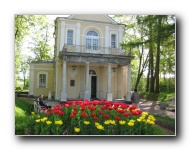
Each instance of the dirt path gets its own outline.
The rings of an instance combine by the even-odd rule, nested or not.
[[[143,111],[149,112],[151,114],[156,114],[165,115],[171,118],[175,118],[176,116],[176,115],[175,111],[172,110],[166,107],[166,109],[160,109],[160,104],[159,106],[160,102],[158,101],[147,101],[143,99],[141,99],[140,102],[140,109]]]

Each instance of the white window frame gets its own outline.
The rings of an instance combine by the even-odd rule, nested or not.
[[[111,48],[117,48],[116,44],[117,46],[116,42],[117,44],[117,42],[116,38],[117,40],[117,38],[116,34],[111,34]],[[112,41],[112,36],[116,36],[115,37],[114,41]],[[114,47],[112,47],[112,42],[114,42],[114,46],[113,44]]]
[[[76,45],[76,27],[73,25],[66,25],[65,39],[65,44],[67,44],[67,34],[69,30],[72,30],[73,32],[73,45]]]
[[[68,29],[67,32],[67,40],[66,44],[69,45],[73,45],[74,41],[74,31],[72,29]],[[68,32],[71,31],[72,33],[72,43],[68,44]]]
[[[115,48],[118,48],[118,31],[111,31],[110,34],[109,38],[110,36],[110,42],[109,43],[111,49],[112,47],[111,43],[112,41],[111,36],[114,35],[115,35]]]
[[[94,49],[94,50],[98,49],[98,48],[100,44],[99,41],[100,43],[99,36],[99,35],[97,31],[93,30],[89,30],[87,33],[86,31],[86,40],[85,38],[86,46],[87,48],[90,47]],[[96,36],[91,36],[87,35],[88,32],[91,32],[89,31],[93,31],[98,35]],[[91,41],[89,46],[87,45],[87,39],[90,39]],[[95,44],[94,46],[94,42],[93,44],[94,40],[97,40],[97,45]]]
[[[48,72],[44,71],[41,71],[37,73],[37,88],[48,88]],[[45,74],[46,76],[46,82],[45,87],[40,87],[40,83],[39,82],[40,78],[40,74]]]

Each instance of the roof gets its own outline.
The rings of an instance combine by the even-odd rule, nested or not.
[[[96,14],[80,14],[78,15],[71,15],[67,17],[60,17],[56,18],[56,19],[60,18],[73,20],[86,21],[91,22],[104,23],[116,25],[124,25],[125,27],[125,24],[122,24],[118,23],[108,15]]]

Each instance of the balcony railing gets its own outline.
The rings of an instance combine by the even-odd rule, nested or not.
[[[68,52],[81,53],[85,53],[100,54],[116,55],[121,55],[128,56],[130,55],[130,51],[127,51],[127,52],[121,48],[114,48],[104,47],[94,46],[78,45],[64,45],[63,50],[63,52]]]

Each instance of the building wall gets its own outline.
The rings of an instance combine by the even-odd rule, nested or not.
[[[116,38],[117,42],[116,45],[118,49],[120,45],[118,44],[121,43],[123,41],[124,25],[117,25],[112,23],[108,18],[103,16],[104,15],[94,15],[93,17],[90,15],[85,15],[79,16],[81,15],[76,15],[75,19],[76,18],[78,19],[82,17],[83,19],[82,21],[76,20],[59,19],[57,20],[56,29],[55,34],[56,32],[56,46],[57,48],[56,53],[58,57],[59,52],[62,51],[64,44],[67,43],[67,30],[73,30],[73,44],[76,45],[86,45],[86,33],[91,30],[93,30],[97,32],[99,36],[99,46],[102,47],[110,47],[111,45],[111,34],[116,34]],[[88,20],[93,21],[97,21],[98,18],[100,18],[100,21],[104,21],[102,23],[98,22],[89,22]],[[87,21],[85,22],[86,19]]]
[[[102,15],[77,15],[73,19],[69,20],[60,18],[56,20],[55,43],[55,71],[52,64],[47,64],[43,63],[39,64],[33,64],[31,68],[33,68],[33,81],[31,88],[33,85],[32,91],[34,96],[37,96],[41,94],[47,96],[50,90],[53,94],[55,91],[55,100],[61,100],[61,93],[63,84],[62,83],[63,71],[62,73],[63,67],[63,60],[59,58],[59,52],[63,50],[64,43],[67,43],[67,30],[73,30],[73,45],[86,45],[86,33],[91,30],[95,30],[99,36],[99,47],[111,47],[111,34],[116,34],[116,40],[117,44],[116,45],[119,49],[119,43],[123,42],[124,25],[118,25],[113,23],[109,18]],[[83,99],[85,94],[86,86],[86,68],[85,63],[77,63],[67,62],[66,75],[67,82],[66,87],[67,99]],[[111,79],[111,90],[113,99],[118,98],[123,98],[126,94],[127,88],[126,84],[127,76],[127,71],[126,67],[120,67],[120,68],[116,65],[112,64],[112,67],[117,67],[116,72],[112,72]],[[97,77],[97,83],[96,96],[101,99],[106,99],[107,95],[108,77],[108,64],[98,64],[90,63],[89,70],[95,70]],[[37,75],[40,71],[46,71],[48,74],[48,88],[37,88]],[[77,65],[76,72],[72,72],[72,65]],[[71,86],[70,83],[71,80],[75,80],[75,86]],[[90,20],[95,22],[85,21],[83,20]],[[75,19],[84,19],[82,20],[77,20]],[[102,23],[99,22],[102,21]]]
[[[34,75],[33,90],[33,96],[35,96],[35,97],[40,95],[41,94],[45,95],[43,96],[48,96],[48,93],[51,92],[51,95],[54,96],[53,94],[54,92],[54,73],[53,64],[34,64],[32,65],[34,69]],[[38,85],[38,73],[42,73],[43,72],[48,74],[48,83],[46,88],[39,88]]]

